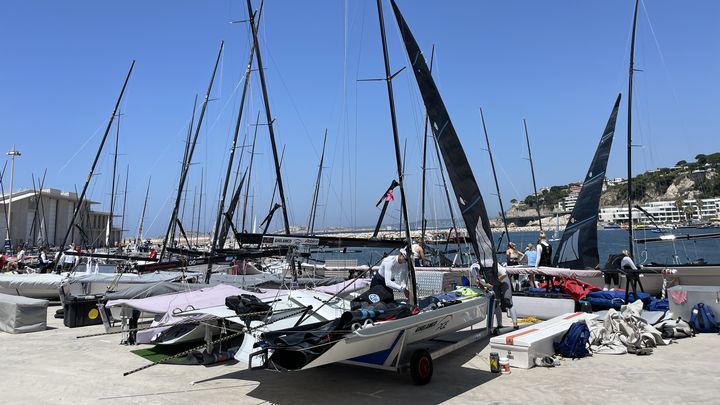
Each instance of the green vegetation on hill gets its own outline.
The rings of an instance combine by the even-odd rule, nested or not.
[[[673,168],[662,168],[637,175],[633,179],[632,200],[639,203],[660,199],[712,198],[720,196],[720,175],[718,171],[720,167],[720,152],[707,155],[703,154],[696,155],[694,162],[680,161]],[[560,202],[569,195],[572,184],[560,186],[554,186],[544,190],[538,197],[539,202],[536,202],[535,196],[531,194],[517,204],[518,208],[535,208],[537,203],[543,208],[552,210]],[[627,187],[626,183],[611,185],[605,189],[601,198],[601,206],[607,206],[621,205],[627,202]]]

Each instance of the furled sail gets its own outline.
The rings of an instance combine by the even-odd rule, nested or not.
[[[599,204],[609,156],[612,144],[621,96],[619,94],[590,166],[567,225],[564,231],[554,259],[554,266],[578,269],[595,268],[599,263],[599,258],[597,238],[597,227]]]
[[[445,107],[442,99],[419,47],[395,2],[391,0],[392,7],[421,93],[433,133],[436,139],[451,182],[473,247],[479,264],[485,270],[491,270],[491,281],[495,281],[497,277],[497,264],[488,217],[484,202],[462,146]]]

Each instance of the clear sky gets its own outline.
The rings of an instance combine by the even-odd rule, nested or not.
[[[252,42],[247,23],[229,23],[247,19],[246,1],[127,1],[123,2],[7,0],[0,5],[0,47],[4,55],[0,68],[0,145],[4,153],[14,145],[24,154],[16,162],[15,189],[32,187],[31,175],[40,176],[47,169],[45,186],[66,190],[81,189],[131,61],[137,60],[121,109],[119,159],[121,183],[129,166],[126,238],[136,232],[147,181],[152,176],[145,235],[162,235],[170,215],[194,96],[205,92],[221,39],[226,45],[191,169],[183,223],[189,229],[194,196],[199,191],[202,171],[206,187],[201,221],[203,230],[211,229],[238,108],[241,80]],[[584,175],[618,92],[624,93],[608,175],[625,177],[627,67],[633,2],[629,0],[587,1],[397,1],[428,59],[433,43],[436,47],[435,77],[492,216],[499,213],[478,110],[483,107],[505,201],[533,192],[521,120],[527,119],[539,187],[579,181]],[[291,224],[306,224],[324,131],[328,130],[328,145],[316,228],[334,225],[356,226],[374,224],[380,211],[373,206],[396,173],[385,83],[357,81],[384,76],[375,0],[282,1],[267,0],[261,22],[260,37],[272,113],[279,144],[286,146],[283,170]],[[634,116],[635,173],[692,159],[696,154],[720,151],[717,119],[720,108],[720,2],[711,0],[686,2],[650,1],[641,2],[637,37]],[[423,110],[413,75],[406,69],[394,79],[401,143],[407,141],[406,181],[411,219],[418,219]],[[251,192],[255,215],[260,221],[268,211],[275,176],[266,125],[259,128]],[[108,210],[115,127],[88,193],[104,210]],[[258,75],[253,73],[240,138],[252,138],[253,123],[262,106]],[[408,63],[395,21],[384,1],[392,70],[397,71]],[[428,209],[430,218],[448,218],[437,170],[430,170]],[[389,223],[398,223],[397,201],[388,215]],[[243,168],[250,158],[245,148]],[[435,158],[427,166],[436,169]]]

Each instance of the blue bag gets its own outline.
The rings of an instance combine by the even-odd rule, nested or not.
[[[694,305],[691,312],[690,326],[697,332],[706,332],[704,333],[718,332],[718,324],[713,313],[711,308],[702,303]]]
[[[581,320],[573,323],[559,342],[554,343],[556,353],[561,355],[566,358],[581,358],[587,356],[589,353],[588,347],[589,345],[590,331],[585,321]]]

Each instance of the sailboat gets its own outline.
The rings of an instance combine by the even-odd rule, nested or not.
[[[587,175],[571,217],[562,237],[553,262],[555,266],[576,269],[596,268],[600,263],[597,244],[597,216],[603,178],[612,141],[612,135],[620,96],[618,100]],[[692,285],[720,285],[720,266],[703,264],[686,264],[680,265],[673,263],[663,264],[651,263],[638,272],[644,273],[640,287],[646,292],[653,294],[660,294],[669,281]],[[628,95],[627,159],[628,163],[628,210],[629,214],[628,231],[628,251],[634,252],[633,216],[632,189],[632,100],[635,40],[637,24],[638,1],[635,1],[630,52]],[[596,285],[603,285],[603,277],[581,277],[584,281]],[[673,268],[675,272],[663,271],[669,267]],[[672,238],[665,238],[660,241],[672,241]]]
[[[553,242],[561,240],[560,239],[560,234],[559,230],[560,226],[559,214],[556,213],[555,222],[555,228],[551,237],[549,241]]]
[[[575,269],[595,268],[599,263],[599,257],[597,241],[597,226],[600,198],[605,177],[606,170],[615,130],[621,95],[618,95],[608,121],[586,175],[576,202],[561,238],[553,262],[554,266]]]
[[[348,312],[336,320],[320,325],[311,325],[301,330],[298,337],[298,328],[271,332],[263,335],[263,340],[257,344],[261,349],[252,355],[262,357],[266,366],[282,370],[303,370],[339,361],[391,370],[400,370],[404,365],[405,355],[410,354],[410,368],[415,384],[426,384],[432,376],[432,356],[426,349],[413,348],[411,355],[407,349],[411,344],[454,332],[485,320],[488,314],[488,298],[482,294],[451,305],[442,305],[438,308],[426,307],[420,313],[392,321],[372,322],[373,316],[363,317],[363,313]],[[485,205],[461,144],[420,49],[395,2],[390,0],[419,89],[423,99],[434,136],[439,146],[473,247],[480,266],[490,279],[497,279],[497,264]],[[378,10],[383,40],[384,32],[381,1],[377,0]],[[312,338],[326,339],[322,345],[307,347]]]

